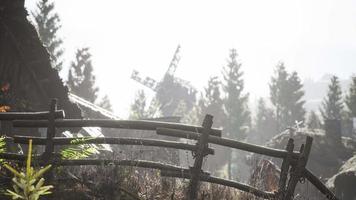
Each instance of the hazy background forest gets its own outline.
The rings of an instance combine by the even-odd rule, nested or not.
[[[106,1],[99,4],[93,1],[26,1],[27,7],[30,13],[29,18],[37,28],[40,37],[50,54],[55,67],[72,93],[113,112],[124,119],[145,119],[157,117],[180,116],[183,123],[200,124],[204,115],[209,113],[215,116],[214,127],[222,128],[225,137],[262,144],[288,127],[296,125],[313,129],[321,129],[324,119],[351,119],[356,116],[356,89],[355,64],[356,46],[355,3],[351,1],[302,1],[294,2],[274,1],[270,2],[258,1],[241,2],[223,1],[218,3],[181,1],[171,4],[165,1],[129,2]],[[243,158],[230,152],[225,152],[228,156],[228,176],[238,178],[244,173],[231,175],[232,160]]]

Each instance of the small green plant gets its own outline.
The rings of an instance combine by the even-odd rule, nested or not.
[[[88,144],[85,143],[95,138],[93,137],[80,137],[82,138],[78,138],[71,140],[71,145],[73,145],[76,147],[69,147],[64,149],[60,152],[62,159],[78,159],[87,158],[94,154],[98,153],[98,151],[96,147],[92,145]]]
[[[28,153],[25,172],[18,171],[6,163],[5,162],[4,167],[14,174],[14,178],[12,179],[13,185],[13,190],[7,189],[5,194],[12,197],[12,199],[36,200],[38,200],[41,195],[51,194],[50,189],[54,188],[52,185],[44,186],[45,179],[40,177],[51,168],[51,164],[37,171],[36,172],[32,166],[31,168],[32,148],[32,140],[30,140],[29,143]]]
[[[2,136],[0,138],[0,153],[4,153],[6,150],[6,143],[5,138],[6,137]],[[3,159],[0,159],[0,164],[1,164],[5,161]]]

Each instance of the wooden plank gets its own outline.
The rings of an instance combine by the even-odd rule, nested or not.
[[[302,145],[300,152],[300,155],[297,163],[292,173],[291,172],[291,177],[289,181],[285,197],[284,199],[287,200],[292,200],[294,195],[295,188],[297,184],[303,176],[302,175],[307,164],[309,156],[311,149],[313,138],[309,136],[307,136],[305,145]]]
[[[58,166],[70,166],[91,165],[113,165],[128,166],[146,168],[161,170],[168,170],[180,172],[180,171],[184,171],[188,172],[190,170],[174,165],[166,164],[158,162],[142,160],[121,160],[101,159],[79,159],[77,160],[60,160],[53,162],[53,165]]]
[[[208,140],[210,144],[211,143],[223,146],[237,149],[241,150],[255,153],[269,156],[279,158],[285,158],[288,154],[289,153],[285,150],[275,149],[261,146],[230,139],[226,138],[222,138],[213,136],[209,136]],[[182,138],[196,140],[199,138],[199,134],[189,131],[183,131],[174,129],[166,128],[157,128],[157,134],[162,135]],[[292,156],[294,160],[295,159],[299,157],[299,153],[297,152],[293,152]]]
[[[56,128],[54,123],[55,119],[55,112],[57,108],[57,99],[52,99],[51,101],[49,114],[48,117],[48,121],[47,134],[45,151],[43,154],[44,159],[45,161],[49,161],[54,151],[54,146],[53,139],[55,136]]]
[[[5,120],[3,121],[22,120],[41,120],[48,119],[50,113],[47,111],[43,111],[45,112],[6,112],[0,113],[0,121]],[[57,110],[55,113],[55,117],[56,119],[61,118],[61,119],[65,117],[65,115],[64,110]]]
[[[327,199],[332,200],[339,200],[332,191],[323,184],[310,170],[306,169],[305,168],[303,174],[307,179],[307,180],[315,186],[321,193],[325,195]]]
[[[12,160],[19,161],[23,161],[27,158],[26,157],[25,155],[22,155],[14,153],[0,153],[0,159]]]
[[[288,153],[286,157],[284,158],[282,163],[280,177],[279,182],[278,199],[280,200],[284,200],[286,183],[289,171],[292,158],[292,154],[294,149],[294,141],[291,137],[288,141],[287,145],[286,150]]]
[[[188,193],[188,199],[192,200],[196,200],[197,198],[197,192],[199,189],[199,180],[202,169],[203,160],[205,155],[205,151],[207,147],[208,149],[208,139],[211,127],[212,127],[213,121],[213,116],[211,115],[206,115],[203,122],[202,126],[204,129],[196,145],[197,146],[197,150],[195,156],[194,166],[191,169],[192,178],[189,184]]]
[[[179,149],[185,150],[196,151],[197,149],[196,145],[179,142],[163,140],[149,139],[134,138],[120,137],[99,137],[97,138],[85,138],[79,143],[84,144],[107,144],[130,145],[135,145],[150,146],[170,148]],[[42,137],[22,136],[14,136],[13,139],[14,143],[24,144],[28,144],[28,142],[31,138],[33,141],[33,145],[46,145],[47,139]],[[54,145],[70,145],[74,143],[72,142],[81,138],[74,138],[56,137],[52,139]],[[214,154],[214,149],[210,148],[206,150],[208,154]]]
[[[96,119],[59,119],[55,121],[55,126],[58,127],[92,127],[113,128],[126,129],[149,130],[154,130],[154,131],[158,128],[169,128],[202,133],[203,128],[198,126],[193,126],[184,124],[167,122],[162,122],[143,120],[118,120]],[[46,120],[15,120],[13,123],[14,127],[47,127],[49,122]],[[221,138],[221,130],[217,129],[212,129],[210,134]]]
[[[249,185],[238,182],[220,178],[203,174],[201,174],[200,179],[200,181],[208,182],[226,186],[229,187],[235,188],[242,191],[250,193],[258,197],[264,198],[267,199],[274,199],[277,197],[274,193],[262,191]],[[189,173],[185,173],[170,171],[161,171],[161,176],[180,178],[191,179],[191,174]]]

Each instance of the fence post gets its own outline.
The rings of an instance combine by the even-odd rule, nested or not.
[[[48,163],[51,158],[52,155],[54,150],[53,138],[55,137],[55,113],[57,109],[57,99],[52,99],[51,101],[48,119],[49,123],[48,122],[47,132],[47,136],[45,150],[43,154],[43,158],[45,163]]]
[[[199,181],[202,170],[202,167],[204,156],[207,155],[205,151],[207,147],[208,149],[208,141],[209,133],[213,123],[213,116],[211,115],[206,115],[203,122],[202,127],[204,128],[202,134],[201,134],[197,143],[197,148],[195,158],[194,166],[190,169],[191,173],[191,180],[189,184],[188,193],[189,200],[196,200],[197,198],[197,192],[199,188]]]
[[[311,149],[313,138],[309,136],[307,136],[305,145],[302,145],[300,151],[300,155],[297,162],[294,167],[294,169],[291,173],[291,177],[289,180],[288,186],[284,200],[292,200],[294,194],[295,188],[298,182],[302,177],[303,179],[303,173],[305,169],[305,167],[308,161],[309,156]]]
[[[292,154],[294,149],[294,141],[291,137],[288,141],[286,148],[286,150],[288,153],[286,157],[284,158],[281,166],[281,170],[279,182],[278,200],[284,200],[286,183],[290,167],[290,163],[292,158]]]

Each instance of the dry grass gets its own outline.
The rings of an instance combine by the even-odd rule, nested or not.
[[[155,170],[145,170],[129,167],[106,166],[92,167],[86,167],[61,169],[57,172],[55,184],[55,190],[53,195],[54,199],[78,200],[87,199],[99,200],[103,199],[114,200],[135,200],[139,199],[144,200],[184,200],[188,184],[188,180],[168,178],[161,177],[159,171]],[[198,195],[198,199],[207,200],[235,200],[239,199],[239,191],[226,187],[213,184],[202,183]],[[63,194],[66,194],[64,198]]]

